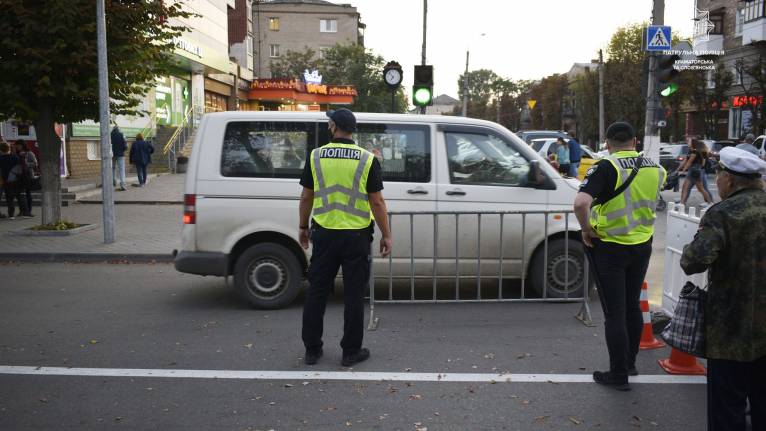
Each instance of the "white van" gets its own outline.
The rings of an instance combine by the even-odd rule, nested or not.
[[[274,309],[290,304],[299,292],[310,258],[298,243],[299,178],[311,149],[329,142],[325,112],[224,112],[205,114],[196,135],[185,182],[185,208],[181,250],[176,253],[175,266],[178,271],[200,275],[233,276],[236,289],[255,306]],[[353,135],[358,145],[371,151],[381,162],[385,197],[389,211],[427,211],[484,212],[545,210],[570,212],[579,181],[562,178],[548,163],[512,132],[495,123],[462,117],[356,113],[359,130]],[[409,216],[393,216],[393,258],[374,260],[373,272],[380,274],[431,276],[435,265],[439,275],[455,274],[457,265],[461,277],[480,273],[484,277],[500,277],[500,216],[486,214],[481,217],[463,215],[457,223],[454,216],[414,216],[414,226],[409,227]],[[523,261],[530,285],[540,292],[545,282],[547,298],[582,295],[584,258],[574,215],[525,215],[506,215],[503,220],[502,277],[520,279]],[[542,253],[546,233],[548,238],[548,259]],[[437,256],[434,260],[434,234],[437,229]],[[547,281],[543,279],[543,266],[547,263]]]

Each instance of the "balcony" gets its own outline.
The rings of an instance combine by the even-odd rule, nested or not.
[[[766,18],[764,17],[759,18],[759,19],[744,23],[742,30],[742,44],[746,45],[750,44],[754,42],[762,41],[766,40]]]
[[[701,38],[695,38],[693,47],[694,51],[723,51],[723,46],[724,36],[720,34],[710,34],[710,35],[699,37]]]

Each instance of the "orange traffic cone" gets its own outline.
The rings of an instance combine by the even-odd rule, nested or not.
[[[650,349],[654,349],[664,347],[666,344],[654,337],[649,306],[648,295],[648,283],[645,281],[642,286],[640,300],[640,305],[643,316],[644,325],[643,328],[639,347],[641,350]]]
[[[690,355],[673,348],[669,359],[662,359],[658,361],[660,366],[669,374],[696,375],[706,375],[706,369],[698,363],[696,357]]]

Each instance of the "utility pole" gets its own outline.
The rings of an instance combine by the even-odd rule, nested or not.
[[[596,149],[598,151],[601,144],[605,142],[605,124],[604,101],[604,72],[603,53],[601,49],[599,51],[598,78],[599,82],[599,89],[599,141],[598,145]]]
[[[423,25],[422,46],[421,61],[421,65],[426,65],[426,51],[427,29],[427,0],[423,0]],[[420,106],[420,114],[426,114],[426,106]]]
[[[467,116],[468,94],[468,77],[469,55],[469,49],[466,52],[466,64],[463,82],[463,97],[462,114],[463,118]]]
[[[649,53],[649,66],[647,84],[647,95],[645,121],[645,129],[643,147],[645,157],[659,164],[659,149],[660,139],[659,128],[656,127],[655,116],[656,111],[660,104],[659,98],[656,90],[657,84],[655,77],[655,72],[657,65],[657,59],[653,52]],[[653,0],[652,25],[664,25],[664,0]]]
[[[115,221],[113,191],[112,152],[109,127],[109,105],[110,99],[109,95],[105,13],[105,0],[97,0],[97,46],[99,93],[99,113],[101,149],[102,205],[102,212],[104,239],[105,244],[113,243],[115,239]]]

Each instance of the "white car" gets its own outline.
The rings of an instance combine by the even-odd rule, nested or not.
[[[222,112],[205,115],[196,134],[185,183],[185,208],[181,250],[177,251],[175,266],[178,271],[200,275],[233,276],[235,288],[256,307],[277,308],[287,306],[299,294],[310,256],[298,244],[298,201],[302,188],[298,182],[310,150],[327,143],[327,118],[323,112]],[[459,117],[357,113],[358,129],[354,136],[356,143],[372,152],[381,161],[385,197],[389,211],[469,212],[526,211],[532,210],[571,211],[578,181],[561,177],[549,164],[514,134],[496,123]],[[460,238],[455,238],[456,224],[455,216],[415,216],[412,228],[408,216],[392,216],[393,249],[390,271],[396,277],[414,275],[429,278],[435,265],[440,275],[455,274],[456,261],[455,248],[459,241],[459,275],[475,276],[480,261],[482,277],[500,277],[500,217],[488,214],[481,217],[481,230],[476,215],[459,217]],[[525,273],[531,287],[539,291],[546,285],[548,297],[582,296],[584,281],[584,260],[575,217],[551,214],[546,228],[543,215],[527,215],[523,229],[521,215],[504,216],[502,277],[519,279]],[[389,259],[374,259],[373,272],[389,275]],[[438,228],[436,257],[434,253],[433,231]],[[547,232],[548,257],[543,251]],[[410,238],[411,227],[417,238]]]
[[[756,148],[758,150],[759,154],[762,159],[766,160],[766,135],[760,135],[754,140],[753,144]]]

